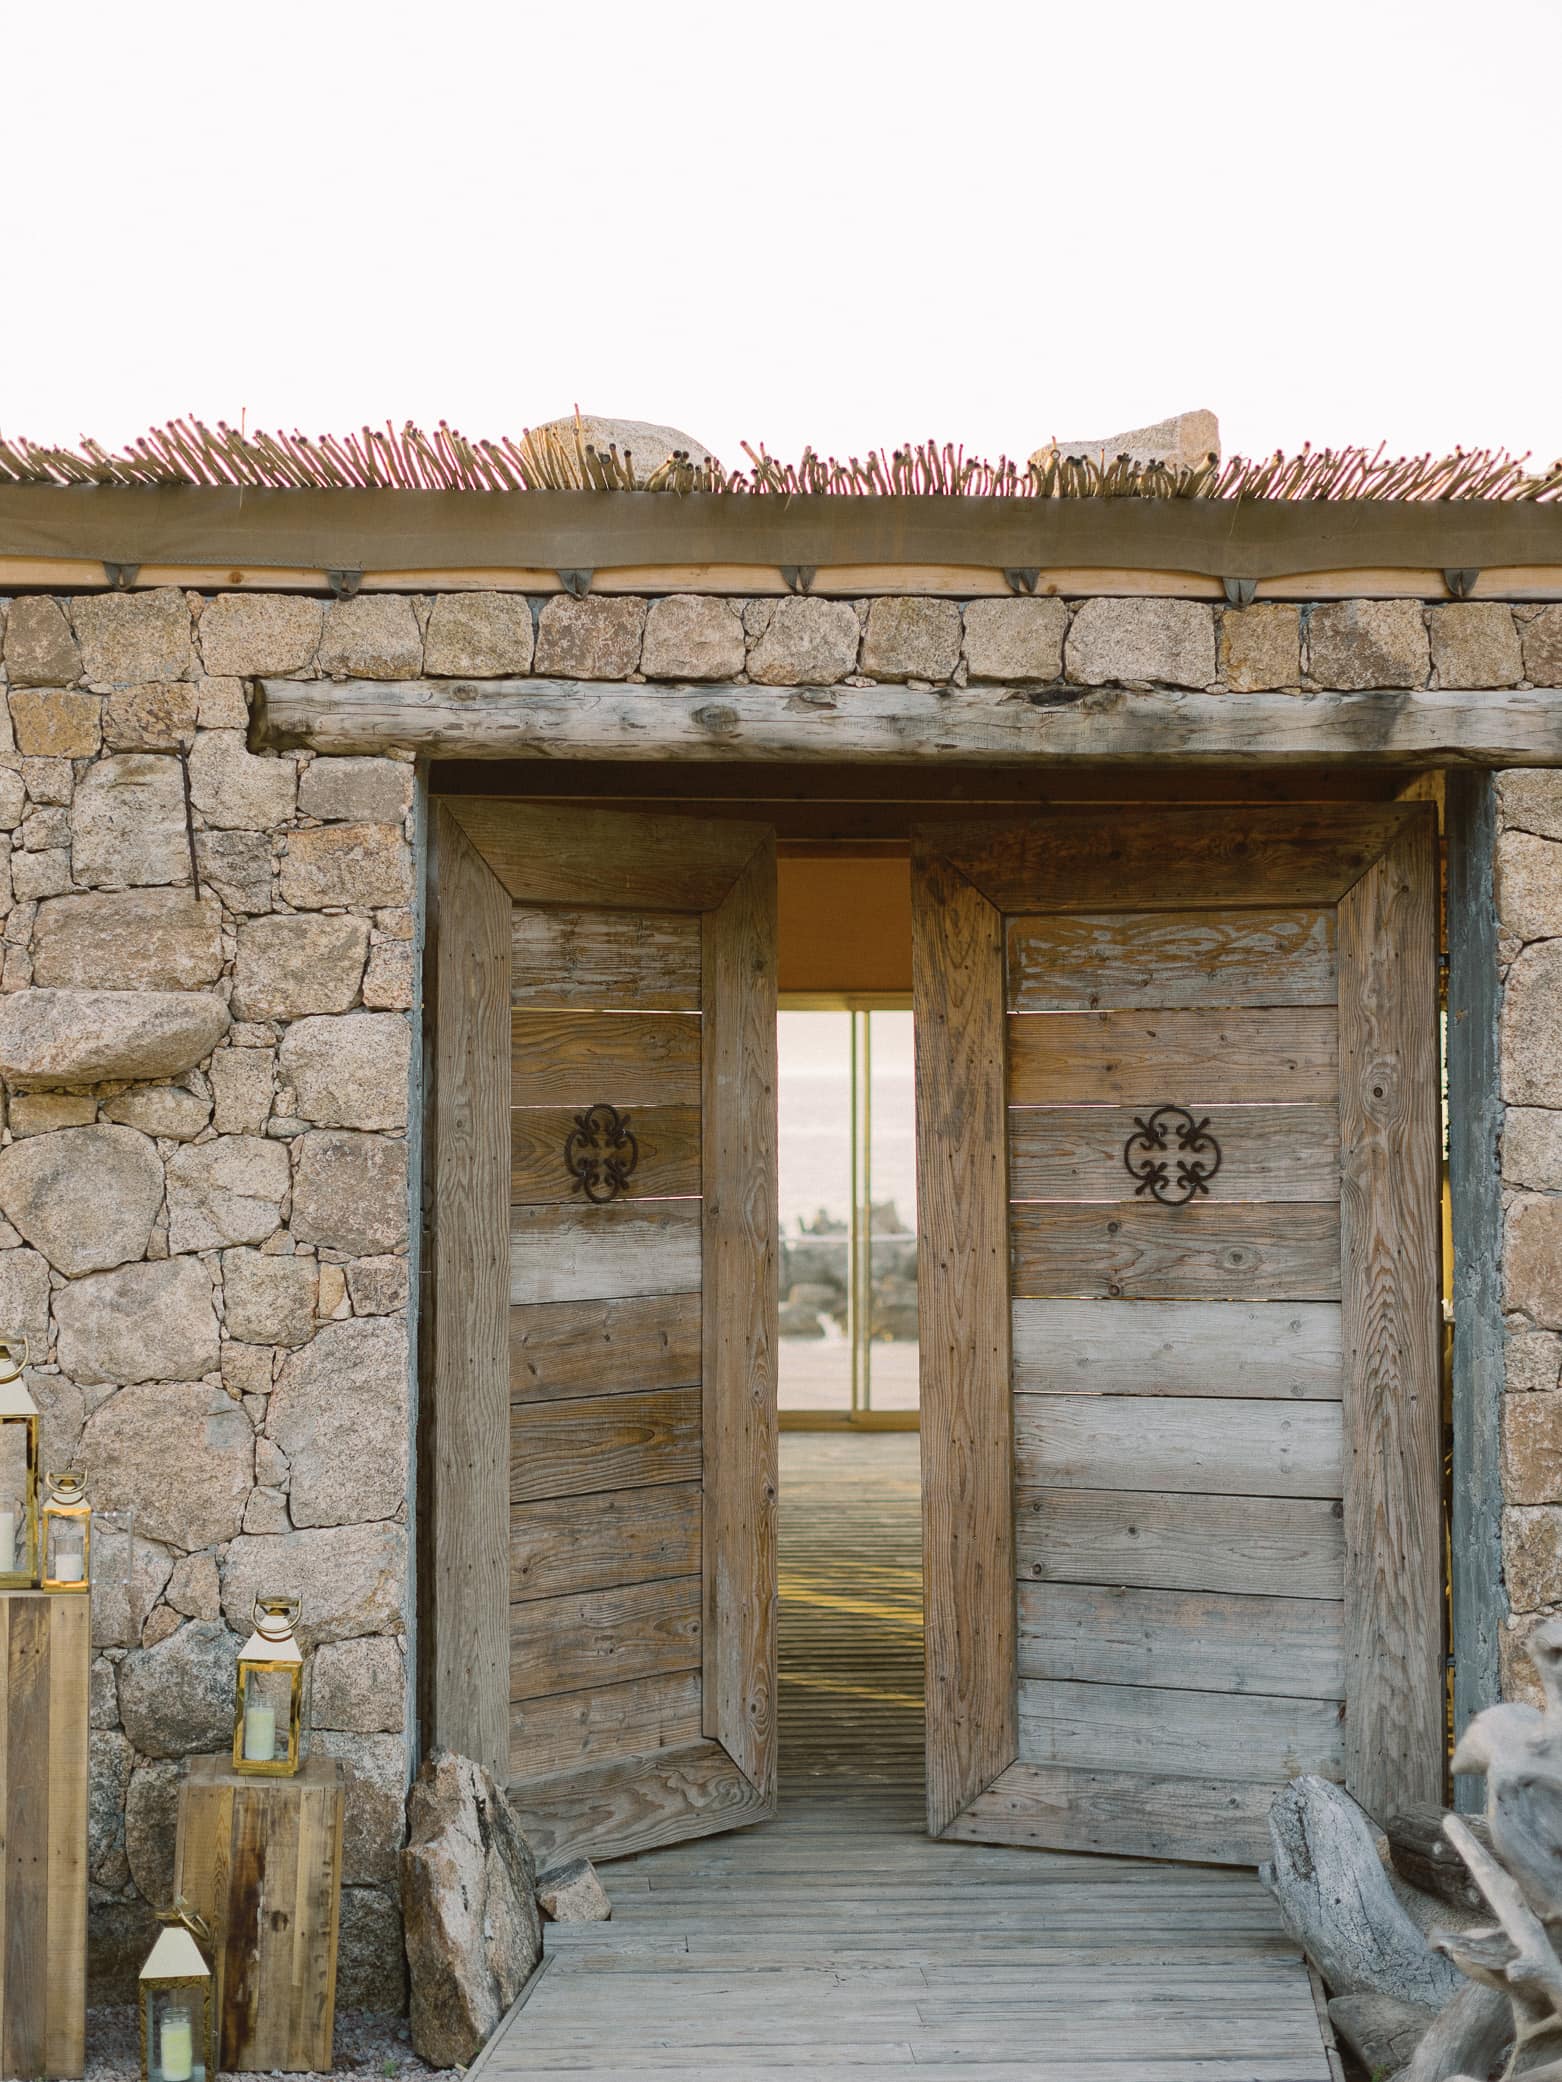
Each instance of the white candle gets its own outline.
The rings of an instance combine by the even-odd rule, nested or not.
[[[15,1569],[17,1515],[13,1507],[0,1508],[0,1570],[9,1572]]]
[[[84,1548],[81,1540],[62,1533],[56,1539],[55,1563],[52,1573],[52,1579],[62,1583],[80,1583],[84,1578]]]
[[[276,1747],[276,1716],[272,1706],[257,1703],[246,1706],[243,1753],[245,1760],[255,1762],[269,1762],[274,1760]]]
[[[193,2071],[193,2048],[191,2018],[188,2010],[171,2008],[164,2015],[160,2037],[160,2060],[163,2082],[191,2082]]]

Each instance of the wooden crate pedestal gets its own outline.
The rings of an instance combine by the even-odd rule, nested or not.
[[[90,1616],[88,1597],[22,1590],[0,1593],[0,2074],[7,2078],[80,2077],[84,2068]]]
[[[333,1759],[306,1758],[295,1777],[259,1777],[235,1772],[228,1756],[192,1758],[180,1790],[176,1850],[176,1891],[207,1920],[221,1965],[222,1998],[221,2067],[228,2072],[330,2072],[332,2061],[345,1787],[341,1765]]]

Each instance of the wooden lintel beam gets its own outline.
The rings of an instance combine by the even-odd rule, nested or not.
[[[251,740],[256,749],[304,748],[335,754],[407,750],[428,758],[611,760],[1116,764],[1120,762],[1243,765],[1346,762],[1385,765],[1562,765],[1562,689],[1442,690],[1246,694],[1098,689],[1057,691],[991,686],[926,691],[899,684],[798,688],[729,684],[690,686],[545,679],[389,682],[268,680],[257,681]]]

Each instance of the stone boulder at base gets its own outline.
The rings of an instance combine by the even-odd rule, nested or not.
[[[175,1076],[201,1062],[227,1030],[230,1016],[221,998],[209,993],[160,991],[132,992],[38,988],[11,993],[0,1000],[0,1075],[16,1090],[75,1088],[119,1079],[147,1079]]]
[[[505,1795],[481,1765],[448,1751],[436,1751],[424,1764],[409,1798],[410,1841],[402,1854],[402,1899],[411,1987],[411,2034],[414,2051],[433,2067],[468,2066],[517,1997],[541,1958],[541,1936],[532,1854]]]
[[[549,1920],[557,1922],[589,1922],[610,1920],[611,1908],[609,1898],[590,1860],[577,1857],[547,1870],[537,1879],[537,1898],[542,1912]]]

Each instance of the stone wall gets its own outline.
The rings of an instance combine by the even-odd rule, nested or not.
[[[99,1507],[136,1513],[135,1556],[110,1533],[101,1542],[93,1692],[91,1880],[94,1993],[122,1992],[170,1886],[178,1760],[228,1740],[235,1655],[257,1590],[299,1589],[312,1645],[312,1738],[352,1772],[340,1992],[343,2005],[398,2005],[403,1995],[396,1875],[408,1770],[409,1202],[417,942],[412,765],[393,759],[250,755],[244,681],[253,677],[661,679],[814,686],[879,681],[1068,688],[1146,684],[1229,691],[1562,685],[1562,607],[1355,601],[1227,609],[1177,599],[770,599],[360,595],[353,599],[164,591],[0,600],[0,959],[0,1325],[30,1335],[49,1466],[82,1461]],[[1562,813],[1562,780],[1505,776],[1503,854],[1509,1286],[1508,1577],[1516,1613],[1562,1608]]]
[[[312,1740],[351,1770],[340,1995],[344,2005],[400,2006],[403,1994],[396,1882],[407,1767],[409,1067],[416,952],[410,763],[250,756],[242,673],[257,662],[312,665],[327,621],[319,601],[206,600],[172,591],[1,602],[0,853],[0,1063],[7,1089],[0,1163],[0,1325],[28,1333],[49,1468],[80,1462],[99,1508],[136,1514],[133,1569],[124,1534],[101,1533],[94,1624],[90,1910],[94,2000],[125,1991],[170,1891],[178,1760],[230,1740],[235,1659],[257,1590],[299,1589],[312,1648]],[[403,662],[380,628],[418,628],[399,600],[333,619],[331,662],[358,672]]]

